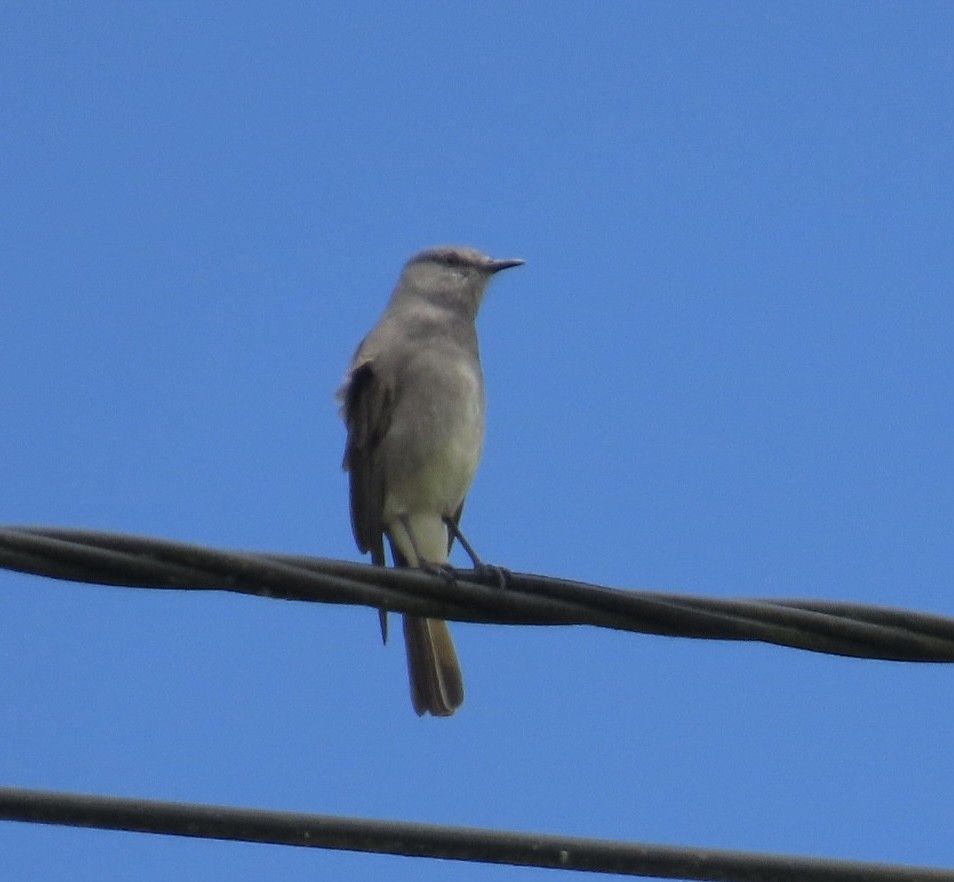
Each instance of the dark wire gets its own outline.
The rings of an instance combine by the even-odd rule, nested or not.
[[[399,570],[321,558],[278,554],[226,551],[164,540],[93,531],[27,527],[0,527],[0,567],[59,579],[138,588],[190,590],[219,590],[289,600],[361,605],[460,621],[518,625],[590,625],[647,634],[726,640],[758,641],[836,655],[911,662],[954,662],[954,619],[918,612],[831,601],[768,599],[725,599],[645,591],[627,591],[530,574],[505,572],[505,587],[498,585],[499,571],[458,570],[453,580],[409,569]]]
[[[362,605],[463,621],[543,625],[586,624],[649,634],[730,640],[755,640],[833,654],[894,660],[954,662],[954,619],[908,611],[827,601],[729,600],[653,592],[625,591],[529,574],[507,573],[505,587],[498,586],[495,572],[457,571],[455,579],[313,557],[224,551],[169,541],[91,531],[13,527],[0,529],[0,567],[62,579],[128,587],[225,591],[290,600]],[[810,880],[954,882],[954,871],[503,832],[426,825],[0,788],[0,819],[178,835],[656,877],[735,882]]]
[[[0,820],[5,820],[341,850],[660,878],[735,882],[954,882],[954,871],[938,869],[638,843],[342,817],[5,788],[0,788]]]

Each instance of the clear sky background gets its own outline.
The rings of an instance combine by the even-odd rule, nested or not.
[[[458,242],[528,262],[495,280],[479,321],[489,397],[487,448],[462,524],[484,558],[511,568],[608,584],[722,596],[844,599],[954,614],[954,52],[954,6],[948,3],[528,3],[421,4],[7,3],[0,17],[0,523],[72,526],[151,535],[217,546],[356,558],[340,459],[345,434],[332,397],[357,342],[379,316],[406,257],[429,245]],[[644,637],[585,628],[455,627],[468,698],[454,719],[418,719],[410,709],[401,641],[382,649],[373,611],[249,598],[89,587],[0,572],[0,783],[6,785],[858,859],[954,866],[954,668],[846,660],[768,646]],[[5,879],[553,880],[542,871],[0,823],[0,861]]]

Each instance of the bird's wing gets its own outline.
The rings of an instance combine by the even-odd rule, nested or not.
[[[352,527],[356,542],[361,552],[371,552],[373,564],[381,565],[385,563],[383,539],[384,477],[380,454],[380,443],[387,432],[391,421],[392,395],[376,372],[373,360],[355,362],[339,394],[343,403],[342,410],[348,432],[343,467],[350,475],[350,495]]]

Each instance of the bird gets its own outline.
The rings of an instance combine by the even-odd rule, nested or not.
[[[486,404],[476,320],[490,280],[500,271],[525,264],[521,259],[495,259],[469,246],[439,246],[422,251],[408,259],[382,316],[358,346],[337,396],[347,431],[343,467],[349,475],[351,527],[360,552],[370,554],[374,565],[386,565],[383,540],[387,539],[395,567],[417,567],[448,576],[450,550],[456,537],[477,565],[481,563],[459,529],[464,504],[483,452]],[[446,621],[404,614],[403,622],[412,705],[418,715],[451,716],[464,701],[463,679],[455,647]],[[387,612],[380,610],[382,637],[387,638]]]

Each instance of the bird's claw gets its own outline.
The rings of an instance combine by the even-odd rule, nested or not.
[[[503,567],[497,565],[485,563],[481,561],[474,566],[474,571],[480,582],[490,584],[502,590],[506,589],[509,584],[511,576],[511,571]]]
[[[430,575],[436,576],[449,583],[457,582],[457,571],[454,567],[447,563],[435,563],[421,559],[420,564],[420,569]]]
[[[493,564],[488,564],[478,559],[474,561],[474,567],[470,570],[461,570],[448,563],[436,563],[421,559],[420,564],[420,569],[427,573],[441,578],[450,584],[457,581],[459,575],[472,574],[479,583],[493,586],[502,590],[507,588],[512,574],[510,570]]]

